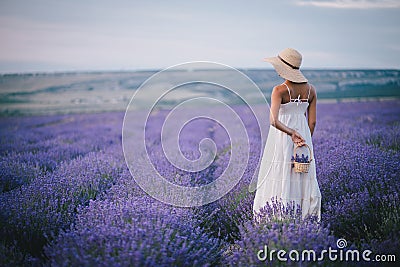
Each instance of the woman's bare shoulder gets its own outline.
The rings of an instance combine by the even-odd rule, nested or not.
[[[273,92],[277,93],[277,94],[281,95],[286,92],[287,92],[287,89],[285,85],[284,84],[280,84],[275,86],[274,87],[272,91]]]
[[[310,100],[313,100],[317,95],[316,89],[313,84],[310,84],[310,89],[311,87],[310,94]]]
[[[311,88],[311,92],[314,92],[315,94],[316,90],[316,89],[314,85],[310,83],[311,84],[309,84]]]

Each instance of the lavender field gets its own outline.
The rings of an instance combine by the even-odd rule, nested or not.
[[[322,219],[320,223],[313,218],[301,220],[296,207],[282,208],[278,205],[265,210],[265,217],[270,219],[273,211],[283,213],[284,220],[266,220],[262,223],[254,223],[252,212],[253,193],[248,191],[250,181],[257,170],[258,153],[251,153],[248,165],[241,180],[227,195],[212,203],[199,207],[181,208],[162,203],[147,195],[136,183],[128,169],[123,155],[121,130],[124,112],[40,116],[0,117],[0,124],[0,256],[0,266],[34,265],[75,266],[246,266],[267,265],[257,259],[257,252],[266,245],[278,249],[312,249],[319,251],[336,246],[337,238],[345,238],[348,243],[346,248],[370,249],[375,254],[395,254],[398,262],[400,243],[400,100],[318,104],[318,124],[313,138],[317,168],[317,177],[322,195]],[[198,139],[211,138],[217,145],[217,156],[208,169],[192,173],[179,172],[160,155],[160,145],[156,136],[166,113],[158,112],[152,116],[147,129],[156,135],[148,145],[152,162],[164,176],[179,184],[193,186],[207,183],[220,175],[228,164],[230,145],[223,129],[206,120],[199,120],[183,135],[182,148],[189,157],[197,157]],[[251,142],[259,136],[253,120],[248,120],[250,151],[258,151],[257,142]],[[327,260],[321,264],[349,266],[348,262],[331,262]],[[146,175],[146,170],[137,170],[136,174]]]

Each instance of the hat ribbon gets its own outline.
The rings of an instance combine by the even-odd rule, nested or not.
[[[299,67],[297,67],[291,64],[283,59],[278,55],[278,57],[283,63],[287,65],[293,69],[299,69]]]

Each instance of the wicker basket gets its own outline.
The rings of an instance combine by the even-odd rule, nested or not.
[[[308,173],[310,164],[313,159],[312,154],[312,152],[310,148],[306,143],[305,145],[308,149],[310,154],[310,158],[308,162],[306,163],[297,162],[295,161],[293,162],[294,166],[294,171],[297,173]],[[299,147],[300,146],[296,146],[293,153],[294,153],[294,157],[296,157],[296,151]]]

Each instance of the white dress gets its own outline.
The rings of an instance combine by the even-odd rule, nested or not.
[[[257,184],[257,188],[252,211],[256,214],[267,202],[271,203],[272,198],[282,201],[284,205],[293,201],[301,206],[303,218],[310,214],[317,215],[320,221],[321,215],[321,195],[316,176],[315,158],[311,161],[308,173],[295,173],[292,164],[291,160],[295,146],[290,136],[270,125],[269,132],[262,159]],[[300,95],[296,100],[291,98],[290,102],[280,105],[278,120],[290,128],[295,129],[302,135],[313,154],[313,148],[310,130],[308,124],[305,114],[309,105],[308,100],[310,94],[310,90],[307,99],[300,99]],[[305,146],[297,149],[296,153],[308,155],[310,153]],[[290,96],[290,88],[285,84],[288,90]],[[305,103],[301,100],[307,100]]]

